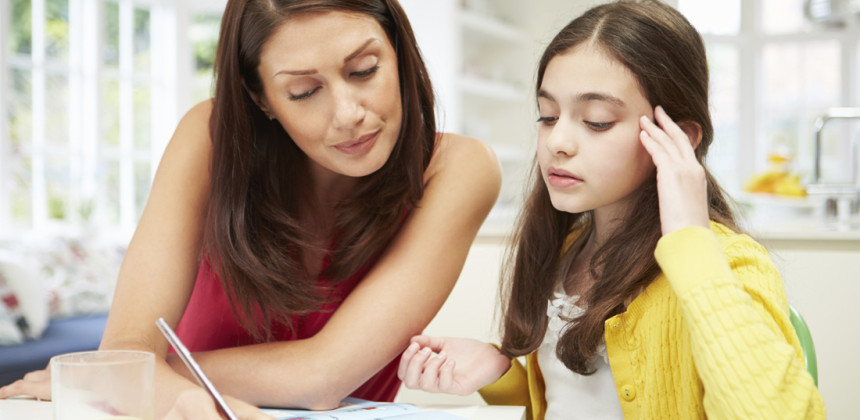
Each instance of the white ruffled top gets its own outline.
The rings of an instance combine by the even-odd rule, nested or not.
[[[545,383],[547,407],[545,420],[592,419],[624,419],[608,360],[605,344],[601,344],[592,366],[596,369],[594,375],[586,376],[570,371],[556,356],[556,347],[560,336],[566,326],[584,313],[585,309],[575,305],[580,296],[569,296],[557,290],[547,304],[547,314],[549,318],[547,332],[537,354],[537,359]]]

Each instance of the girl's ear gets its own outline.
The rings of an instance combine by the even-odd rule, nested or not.
[[[701,127],[697,122],[689,121],[685,121],[683,122],[679,122],[678,126],[683,130],[690,140],[692,146],[695,150],[700,143],[702,139],[702,131]]]

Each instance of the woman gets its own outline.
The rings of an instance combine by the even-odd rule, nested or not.
[[[396,359],[412,335],[419,333],[438,311],[457,279],[473,239],[498,195],[501,170],[490,148],[473,139],[435,132],[431,85],[404,12],[395,0],[331,1],[297,0],[230,0],[225,9],[217,55],[215,98],[195,106],[181,121],[159,167],[148,202],[123,263],[101,349],[139,349],[156,352],[157,414],[163,417],[183,391],[192,390],[183,401],[197,401],[201,391],[153,324],[159,316],[175,327],[208,376],[242,416],[260,415],[252,405],[326,409],[335,407],[346,395],[390,402],[399,387]],[[0,391],[0,397],[26,393],[48,397],[44,371]],[[204,408],[184,411],[199,419],[215,410],[209,399]]]

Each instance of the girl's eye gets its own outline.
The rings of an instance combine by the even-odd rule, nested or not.
[[[349,74],[355,77],[360,78],[367,78],[369,77],[378,71],[379,67],[379,65],[374,65],[374,66],[366,70],[353,72]]]
[[[314,93],[320,89],[320,87],[316,87],[312,89],[301,94],[297,95],[290,94],[289,99],[293,101],[297,101],[302,100],[308,98],[314,94]]]
[[[613,126],[614,123],[610,122],[601,122],[585,121],[585,124],[589,126],[592,130],[597,131],[605,131],[609,129]]]
[[[546,117],[542,116],[538,118],[537,122],[542,124],[545,125],[553,125],[558,119],[558,117]]]

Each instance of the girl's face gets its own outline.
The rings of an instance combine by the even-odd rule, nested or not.
[[[592,46],[583,44],[550,59],[538,92],[539,126],[537,156],[543,178],[554,206],[558,210],[574,213],[595,210],[595,217],[611,220],[623,215],[633,193],[655,171],[652,159],[639,141],[640,126],[638,120],[643,114],[653,118],[653,110],[630,71],[619,62]]]
[[[310,158],[314,174],[323,176],[340,175],[358,177],[370,174],[381,168],[389,157],[397,141],[400,129],[402,113],[397,56],[382,27],[371,17],[360,14],[331,11],[333,12],[297,14],[282,25],[263,46],[258,70],[263,83],[263,97],[257,99],[262,108],[277,119],[299,148]]]

